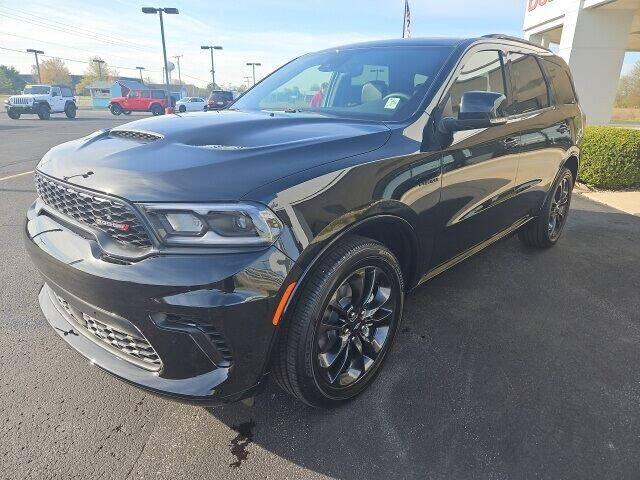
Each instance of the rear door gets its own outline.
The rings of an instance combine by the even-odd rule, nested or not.
[[[511,205],[518,160],[518,128],[511,122],[504,125],[489,128],[455,133],[453,143],[443,154],[442,161],[441,219],[443,226],[437,239],[432,265],[436,266],[443,263],[513,224],[519,218]],[[462,96],[467,91],[490,91],[510,96],[502,52],[497,49],[473,51],[465,56],[462,67],[458,67],[457,77],[439,107],[439,114],[443,117],[457,117]]]
[[[516,191],[516,204],[519,211],[524,215],[528,213],[534,214],[543,201],[565,157],[569,128],[561,111],[556,104],[553,92],[541,67],[541,59],[525,51],[510,52],[508,56],[508,65],[514,100],[510,107],[510,113],[519,126],[521,151],[515,185]]]
[[[60,112],[64,110],[64,106],[65,100],[62,96],[61,88],[57,87],[51,87],[51,95],[50,99],[51,105],[51,111],[56,112]]]

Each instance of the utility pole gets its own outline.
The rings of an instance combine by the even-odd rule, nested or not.
[[[144,84],[142,70],[146,69],[145,68],[145,67],[138,66],[135,68],[139,70],[141,83]]]
[[[251,77],[249,76],[244,76],[244,79],[247,85],[248,90],[251,87],[250,83]]]
[[[261,63],[251,62],[247,62],[246,65],[248,66],[252,66],[253,76],[253,84],[254,86],[256,82],[255,75],[255,67],[257,66],[261,66]]]
[[[102,66],[105,62],[105,61],[98,58],[91,60],[94,62],[98,65],[99,70],[99,74],[98,79],[101,80],[102,78]]]
[[[177,8],[168,8],[142,7],[142,12],[146,14],[159,14],[160,22],[162,45],[163,50],[164,70],[164,80],[166,85],[167,91],[167,96],[169,93],[169,89],[170,87],[167,57],[164,31],[163,16],[163,12],[167,14],[178,14],[179,12]]]
[[[174,55],[173,58],[175,58],[177,61],[178,72],[179,82],[181,86],[182,84],[181,77],[180,62],[180,58],[184,56],[182,55]]]
[[[205,45],[201,46],[202,51],[203,50],[210,50],[211,58],[211,62],[212,84],[212,89],[215,89],[215,73],[214,62],[213,51],[216,50],[221,50],[224,48],[221,46],[210,46]]]
[[[40,70],[38,56],[38,54],[44,54],[44,51],[33,49],[27,49],[26,51],[29,53],[34,53],[38,75],[38,83],[42,83],[41,75]]]

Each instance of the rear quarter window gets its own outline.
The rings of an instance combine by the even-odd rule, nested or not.
[[[74,95],[69,87],[62,87],[61,89],[63,98],[64,97],[71,97]]]
[[[556,99],[556,102],[560,105],[573,104],[577,103],[573,85],[568,73],[564,68],[548,60],[543,60],[547,72],[552,84]]]
[[[151,93],[151,98],[157,99],[161,99],[166,98],[165,92],[162,90],[152,90]]]

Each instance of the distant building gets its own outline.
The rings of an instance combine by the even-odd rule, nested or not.
[[[111,97],[111,87],[112,83],[108,81],[96,81],[86,87],[90,94],[92,101],[92,108],[107,108]]]

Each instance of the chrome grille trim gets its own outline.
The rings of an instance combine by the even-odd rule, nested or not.
[[[133,211],[131,207],[120,201],[96,194],[88,193],[61,182],[36,173],[35,178],[36,189],[43,202],[54,210],[74,219],[81,223],[103,231],[116,241],[126,245],[141,248],[150,248],[152,244],[151,239],[146,229]],[[127,229],[123,230],[112,225],[127,225]]]
[[[71,307],[65,299],[56,293],[53,293],[59,305],[64,309],[72,323],[88,338],[98,345],[106,349],[127,361],[147,370],[158,371],[162,369],[162,362],[158,354],[148,341],[142,336],[135,336],[120,330],[115,327],[106,324],[85,313]]]

